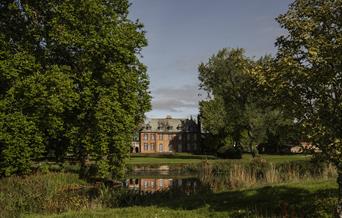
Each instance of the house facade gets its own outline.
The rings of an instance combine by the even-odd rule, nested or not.
[[[139,139],[140,143],[139,150],[140,153],[159,153],[182,152],[195,152],[199,150],[200,127],[199,122],[191,118],[189,119],[177,119],[167,116],[166,118],[154,119],[147,119],[143,125],[141,131],[139,132],[140,136]]]

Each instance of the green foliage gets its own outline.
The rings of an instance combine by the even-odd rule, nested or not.
[[[303,127],[307,139],[320,148],[325,159],[333,163],[337,166],[339,174],[340,194],[340,205],[342,205],[342,136],[341,132],[342,126],[342,78],[341,74],[342,58],[342,37],[341,30],[342,22],[341,15],[342,1],[329,0],[325,1],[311,0],[297,0],[290,7],[287,13],[280,15],[277,19],[281,26],[290,32],[288,35],[279,37],[277,41],[278,49],[276,64],[277,64],[277,73],[271,76],[269,80],[278,96],[283,101],[283,105],[292,113],[296,116],[297,120]],[[342,208],[340,208],[340,216],[342,216]]]
[[[30,172],[31,164],[31,159],[40,157],[42,153],[43,149],[42,138],[33,122],[28,121],[25,116],[19,113],[5,114],[0,112],[0,175],[8,176],[12,174],[26,174]]]
[[[272,91],[268,90],[264,79],[261,75],[270,72],[273,60],[268,56],[263,57],[256,61],[245,56],[243,49],[223,49],[209,59],[208,63],[199,65],[199,78],[201,82],[201,88],[208,92],[209,99],[200,102],[200,111],[202,119],[203,128],[209,132],[209,136],[219,138],[217,147],[223,145],[224,140],[230,139],[236,146],[247,146],[250,152],[252,148],[261,143],[271,143],[275,146],[284,143],[288,143],[289,140],[285,130],[290,130],[294,125],[291,117],[286,116],[279,106],[275,104],[271,101]]]
[[[6,170],[6,175],[27,171],[30,160],[36,157],[36,152],[60,162],[68,155],[82,162],[82,169],[86,170],[90,158],[95,161],[99,176],[122,176],[133,132],[142,120],[146,111],[150,109],[149,82],[145,67],[138,59],[139,52],[147,43],[141,23],[128,20],[128,10],[129,4],[127,0],[104,1],[99,0],[81,1],[56,1],[0,1],[0,106],[1,120],[11,119],[12,114],[20,114],[23,124],[28,130],[14,130],[20,126],[14,123],[10,127],[1,130],[2,135],[10,135],[12,130],[17,134],[12,137],[23,142],[19,146],[24,152],[24,161],[17,159],[24,166],[17,170],[7,168],[9,164],[1,164],[1,172]],[[6,139],[0,138],[0,143],[6,148],[18,150],[12,146],[14,139]],[[39,135],[41,141],[32,147],[33,142],[28,135]],[[35,147],[35,152],[28,152]]]

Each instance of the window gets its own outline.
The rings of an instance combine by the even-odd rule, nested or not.
[[[182,140],[182,134],[179,134],[178,137],[179,140]]]
[[[159,144],[159,151],[162,152],[163,152],[163,144],[161,144],[163,143]]]
[[[197,144],[195,142],[193,146],[195,151],[197,150]]]
[[[144,133],[144,140],[147,141],[148,139],[148,134],[146,133]]]
[[[191,134],[189,132],[187,135],[187,139],[189,142],[191,138]]]
[[[155,140],[155,134],[151,134],[151,140]]]
[[[193,137],[194,141],[198,140],[197,139],[197,134],[194,134]]]
[[[159,184],[160,187],[163,187],[163,179],[160,179]]]
[[[160,133],[159,136],[159,140],[163,140],[163,133]]]
[[[148,150],[148,144],[146,143],[144,143],[144,150]]]
[[[172,134],[168,134],[168,139],[171,140],[172,140],[173,136]]]
[[[153,149],[153,145],[151,143],[149,146],[149,150],[152,151]]]
[[[151,146],[151,150],[155,150],[155,143],[152,143]]]
[[[190,143],[187,143],[187,150],[190,151]]]

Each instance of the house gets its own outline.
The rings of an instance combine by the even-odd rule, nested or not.
[[[195,120],[191,117],[190,119],[177,119],[167,116],[166,118],[152,119],[147,119],[143,125],[141,130],[139,139],[140,143],[139,150],[140,153],[150,153],[185,152],[194,152],[198,151],[199,147],[200,130],[200,126],[199,122]]]

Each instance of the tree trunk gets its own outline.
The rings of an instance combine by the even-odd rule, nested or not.
[[[79,155],[80,167],[79,177],[82,179],[84,179],[88,177],[89,176],[88,174],[89,160],[89,156],[86,151],[84,145],[82,145]]]
[[[340,172],[338,173],[338,177],[337,181],[339,186],[339,192],[338,196],[339,198],[337,207],[336,212],[336,218],[342,218],[342,172]]]
[[[249,145],[250,152],[253,158],[256,156],[254,149],[253,143],[254,139],[253,135],[248,129],[248,135],[250,140]]]

